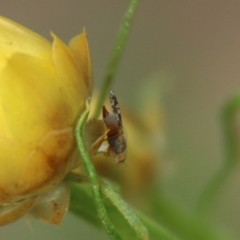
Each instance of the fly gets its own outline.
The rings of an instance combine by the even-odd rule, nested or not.
[[[103,106],[103,110],[102,112],[104,121],[106,126],[109,130],[107,134],[107,138],[109,145],[108,149],[108,153],[115,156],[115,161],[118,163],[124,163],[125,159],[125,153],[127,145],[126,142],[126,138],[123,129],[121,113],[117,99],[113,91],[111,89],[110,92],[109,96],[112,109],[113,113],[109,113],[106,108],[107,107]]]

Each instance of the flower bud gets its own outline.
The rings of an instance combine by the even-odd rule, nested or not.
[[[0,165],[0,205],[5,206],[35,196],[46,193],[51,190],[63,180],[67,173],[75,167],[78,159],[73,157],[76,147],[74,135],[74,130],[77,120],[84,110],[86,100],[92,93],[92,81],[91,64],[85,31],[71,40],[69,46],[65,45],[56,35],[52,34],[53,40],[52,44],[37,34],[7,19],[0,17]]]

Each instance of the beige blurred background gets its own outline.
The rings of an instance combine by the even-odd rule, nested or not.
[[[165,188],[173,195],[180,199],[188,206],[193,207],[198,196],[206,183],[222,162],[222,139],[219,121],[219,111],[225,100],[240,89],[240,2],[236,0],[182,1],[142,0],[136,16],[128,44],[119,69],[117,80],[113,87],[122,103],[133,109],[137,107],[133,102],[136,86],[151,80],[152,73],[159,78],[160,87],[158,93],[164,95],[162,102],[166,116],[166,155],[171,156],[178,162],[178,169],[165,183]],[[18,22],[28,27],[51,40],[49,33],[50,29],[66,42],[86,26],[92,56],[96,89],[100,84],[106,65],[120,22],[128,4],[128,0],[114,1],[108,0],[100,1],[78,0],[43,0],[39,1],[21,0],[12,0],[6,1],[0,0],[0,14]],[[33,226],[33,230],[22,220],[10,226],[2,227],[0,233],[0,240],[11,239],[45,240],[82,239],[108,239],[104,233],[100,233],[84,222],[80,222],[69,213],[59,228],[50,226],[37,222]],[[240,183],[239,174],[238,168],[228,183],[228,189],[223,193],[223,197],[215,213],[217,221],[239,234],[240,210]]]

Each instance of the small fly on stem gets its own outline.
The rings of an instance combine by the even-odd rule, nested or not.
[[[126,138],[123,129],[121,114],[118,102],[116,97],[113,91],[111,89],[110,91],[110,96],[109,94],[112,110],[112,114],[108,112],[105,106],[103,106],[103,112],[102,110],[103,118],[105,124],[108,129],[107,138],[108,144],[109,142],[108,153],[110,155],[114,155],[115,157],[115,161],[118,163],[124,163],[125,159],[125,151],[127,146],[126,142]]]

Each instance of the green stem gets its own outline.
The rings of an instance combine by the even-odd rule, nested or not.
[[[110,238],[114,240],[120,240],[122,239],[109,219],[100,193],[100,186],[98,181],[96,172],[91,160],[86,149],[83,141],[84,137],[84,128],[86,120],[88,116],[89,110],[89,106],[87,103],[87,108],[85,112],[82,114],[77,123],[77,125],[75,131],[75,135],[78,149],[82,159],[84,163],[85,168],[87,172],[87,175],[91,184],[94,197],[95,204],[98,212],[98,215],[102,222]]]
[[[112,84],[114,79],[117,72],[117,69],[127,41],[127,37],[129,36],[130,29],[132,21],[138,5],[139,4],[139,0],[131,0],[129,4],[128,8],[120,28],[116,42],[114,47],[108,64],[106,73],[104,77],[104,82],[99,95],[94,115],[95,118],[99,118],[98,117],[100,113],[106,97]]]
[[[231,99],[223,108],[222,115],[222,124],[224,140],[225,150],[225,161],[219,170],[213,177],[212,179],[204,190],[202,194],[199,199],[198,206],[197,204],[197,209],[200,215],[206,214],[217,198],[222,189],[226,182],[229,178],[235,166],[238,161],[239,150],[238,149],[239,145],[237,137],[235,130],[235,123],[234,123],[236,115],[240,108],[240,95],[238,94]]]
[[[101,190],[103,194],[106,198],[110,200],[111,203],[115,206],[131,227],[135,232],[139,238],[140,239],[144,240],[148,240],[149,238],[148,234],[149,235],[148,231],[146,227],[142,222],[136,215],[135,213],[129,206],[122,198],[120,195],[113,191],[109,184],[105,184],[107,183],[102,183],[101,186]]]

